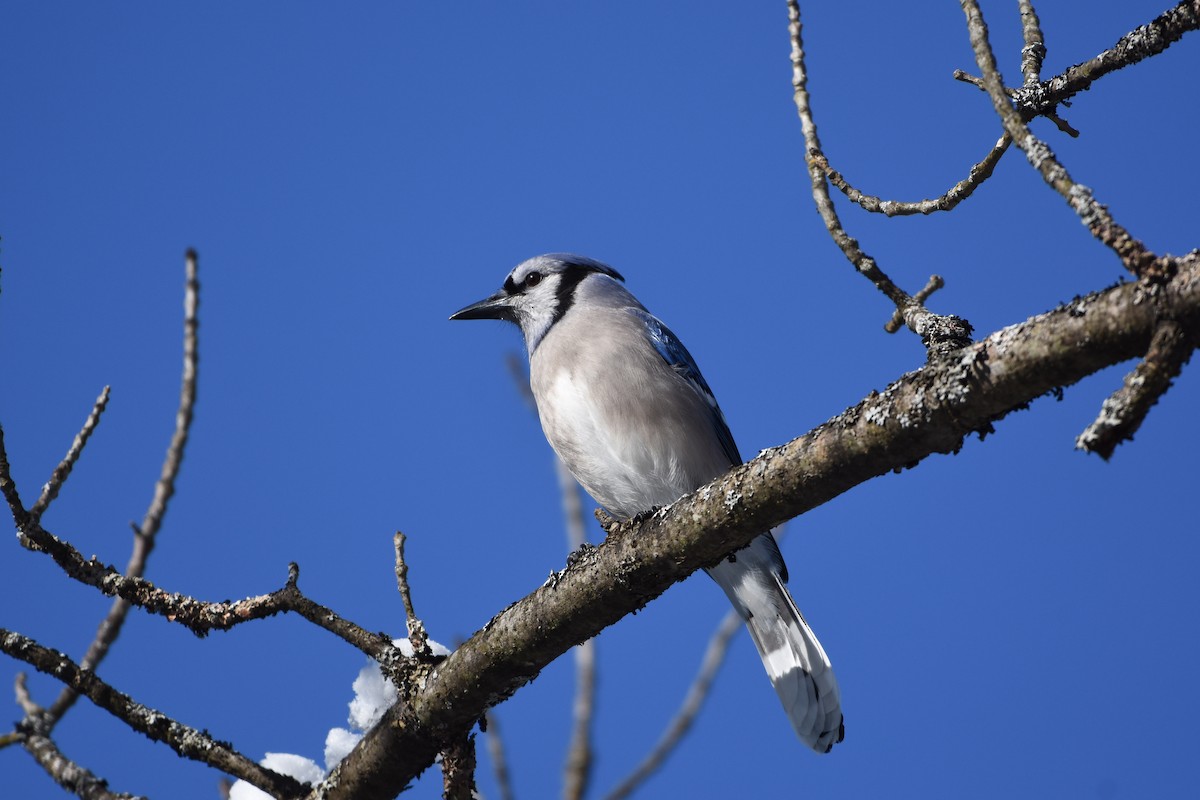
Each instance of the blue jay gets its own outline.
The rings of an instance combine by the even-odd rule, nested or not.
[[[515,323],[522,331],[529,356],[531,386],[546,439],[586,491],[614,517],[625,519],[670,503],[743,462],[721,411],[691,355],[677,338],[624,288],[621,274],[601,262],[573,254],[547,254],[520,263],[507,277],[500,292],[455,312],[449,319],[499,319]],[[826,753],[845,735],[838,688],[828,657],[784,586],[788,573],[773,535],[767,531],[708,571],[742,617],[798,737],[817,752]]]

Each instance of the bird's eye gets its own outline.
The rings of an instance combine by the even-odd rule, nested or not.
[[[542,279],[541,273],[534,271],[527,275],[524,282],[526,288],[531,288],[537,285]]]

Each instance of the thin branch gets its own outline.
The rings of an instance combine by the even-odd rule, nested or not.
[[[951,358],[941,359],[908,374],[805,435],[769,450],[652,515],[613,526],[601,546],[582,552],[535,592],[507,608],[450,655],[413,694],[394,705],[311,796],[332,800],[390,798],[431,764],[448,737],[473,725],[487,709],[510,696],[562,653],[648,603],[677,581],[748,543],[762,532],[818,506],[868,480],[916,464],[931,454],[959,451],[968,435],[991,430],[995,421],[1052,390],[1066,386],[1108,366],[1144,354],[1166,306],[1188,332],[1200,331],[1200,251],[1178,259],[1173,277],[1162,284],[1124,283],[996,332]]]
[[[789,0],[789,30],[791,34],[794,99],[802,125],[813,195],[820,215],[835,242],[858,271],[866,277],[901,310],[911,304],[911,297],[893,283],[859,247],[857,242],[847,234],[839,219],[828,192],[824,171],[817,160],[824,157],[812,112],[807,87],[807,75],[798,0]]]
[[[498,718],[493,708],[485,713],[485,742],[500,800],[515,800],[508,768],[508,763]]]
[[[653,748],[631,773],[626,777],[606,796],[605,800],[622,800],[630,795],[654,773],[658,770],[690,729],[709,694],[713,682],[726,656],[733,637],[743,628],[743,622],[736,610],[730,609],[718,625],[710,639],[697,674],[687,693],[684,701]]]
[[[144,797],[122,793],[115,793],[108,790],[107,782],[69,759],[58,748],[48,736],[40,734],[29,734],[23,743],[25,748],[52,779],[65,790],[84,800],[147,800]]]
[[[919,304],[924,305],[925,301],[935,292],[945,287],[944,279],[939,275],[935,274],[931,275],[925,286],[914,296],[914,301]],[[890,333],[898,331],[903,324],[903,317],[899,311],[896,311],[889,322],[885,324],[885,330]]]
[[[1018,0],[1019,11],[1021,19],[1024,43],[1022,50],[1021,66],[1025,86],[1033,86],[1039,82],[1042,64],[1047,52],[1040,26],[1040,21],[1032,4],[1031,0]]]
[[[23,516],[18,504],[13,511],[18,527],[34,550],[47,553],[73,579],[96,588],[106,595],[120,597],[132,604],[184,626],[200,637],[214,630],[227,630],[239,624],[285,612],[295,613],[316,625],[336,635],[386,667],[402,660],[399,649],[384,635],[370,632],[306,597],[298,588],[299,567],[294,563],[289,565],[289,577],[284,587],[271,593],[239,600],[209,603],[184,595],[163,590],[143,578],[127,577],[95,558],[85,560],[76,548]],[[8,470],[3,444],[3,430],[0,426],[0,487],[19,501]]]
[[[965,329],[952,317],[938,317],[915,302],[913,298],[893,283],[872,258],[862,251],[857,241],[846,232],[839,219],[830,196],[824,171],[817,160],[825,160],[810,106],[798,0],[788,0],[794,99],[806,144],[807,161],[814,199],[819,213],[834,241],[858,272],[868,278],[895,306],[902,314],[906,325],[925,340],[931,352],[951,352],[970,342],[969,325]]]
[[[972,85],[986,94],[987,90],[982,79],[961,69],[955,69],[952,74],[952,78]],[[1004,92],[1010,96],[1014,95],[1016,90],[1011,88],[1005,87]]]
[[[448,800],[475,800],[477,793],[474,778],[476,766],[474,734],[468,734],[460,737],[443,750],[441,764],[443,776],[443,799]]]
[[[726,659],[733,637],[743,628],[743,620],[735,609],[731,609],[725,614],[710,638],[696,675],[680,707],[670,721],[654,747],[629,775],[624,778],[605,800],[615,800],[629,796],[663,765],[691,728],[710,693],[717,674]],[[786,530],[783,526],[773,531],[780,544]]]
[[[1040,25],[1040,21],[1030,0],[1018,0],[1023,32],[1024,43],[1021,65],[1025,88],[1035,87],[1039,84],[1042,65],[1047,51]],[[1060,130],[1073,138],[1078,138],[1080,133],[1057,113],[1054,107],[1042,109],[1041,115],[1053,122]]]
[[[22,529],[27,523],[29,516],[20,497],[18,489],[11,475],[11,467],[8,461],[5,444],[3,426],[0,424],[0,494],[4,497],[17,528],[18,536],[24,543]]]
[[[18,633],[0,628],[0,651],[26,663],[64,683],[133,729],[156,741],[166,744],[182,757],[207,764],[244,780],[275,796],[299,796],[306,788],[293,778],[275,773],[262,767],[206,733],[173,720],[164,714],[134,701],[131,697],[117,690],[71,660],[65,654],[45,647]],[[33,736],[45,736],[35,722],[28,732]]]
[[[433,658],[433,653],[428,642],[428,636],[422,621],[417,617],[412,602],[410,589],[407,579],[408,567],[405,561],[404,552],[406,537],[402,532],[397,531],[394,536],[395,570],[398,588],[405,609],[409,642],[413,646],[414,652],[420,658]]]
[[[33,717],[41,715],[44,709],[32,700],[27,684],[27,678],[25,673],[18,673],[14,682],[14,690],[16,702],[21,708],[27,717]]]
[[[593,762],[592,732],[596,693],[596,670],[595,639],[588,639],[575,647],[576,690],[572,707],[572,732],[564,767],[563,800],[581,800],[586,794],[590,782]],[[565,527],[569,551],[574,553],[586,544],[586,530],[583,506],[577,482],[561,459],[555,458],[556,473],[562,498]]]
[[[198,312],[199,302],[198,255],[190,248],[185,255],[185,275],[183,361],[179,404],[176,415],[176,423],[156,485],[154,495],[140,526],[134,528],[133,548],[125,572],[126,576],[136,578],[145,574],[146,565],[175,487],[192,423],[196,398],[198,363]],[[120,634],[129,610],[129,601],[118,596],[114,601],[81,662],[85,669],[97,669]],[[62,691],[47,713],[48,731],[66,713],[76,700],[75,694],[68,688]],[[107,389],[102,397],[107,400]]]
[[[183,363],[179,404],[176,416],[176,424],[155,489],[155,494],[139,528],[147,555],[153,546],[154,538],[160,528],[169,502],[175,491],[175,484],[182,462],[194,414],[198,365],[198,309],[199,303],[198,258],[196,250],[188,249],[185,259],[186,278],[184,304],[184,334]]]
[[[110,386],[105,386],[95,402],[83,426],[74,439],[65,457],[54,470],[49,481],[45,484],[40,496],[29,511],[30,516],[35,520],[39,520],[50,505],[56,498],[95,429],[99,423],[101,416],[106,409],[110,394]]]
[[[1059,75],[1046,81],[1014,91],[1013,96],[1023,118],[1028,120],[1052,110],[1059,104],[1090,88],[1091,84],[1104,75],[1134,64],[1162,52],[1188,32],[1200,29],[1200,0],[1184,0],[1147,24],[1137,28],[1119,39],[1113,47],[1100,53],[1087,61],[1069,68]]]
[[[1133,438],[1151,408],[1169,388],[1189,359],[1196,345],[1177,322],[1165,319],[1157,328],[1145,358],[1125,377],[1123,386],[1104,402],[1098,417],[1076,440],[1076,447],[1087,452],[1095,452],[1107,461],[1118,445]]]
[[[1014,142],[1024,151],[1030,163],[1050,186],[1060,193],[1095,237],[1114,251],[1129,270],[1138,277],[1151,276],[1162,278],[1167,261],[1157,258],[1112,218],[1105,206],[1096,201],[1090,189],[1074,181],[1047,145],[1032,134],[1025,121],[1006,95],[988,37],[987,27],[976,0],[959,0],[966,17],[972,46],[987,89],[997,113]]]
[[[996,165],[1007,150],[1011,140],[1005,133],[982,160],[971,167],[967,176],[937,198],[917,201],[904,201],[888,200],[865,194],[848,183],[842,174],[832,168],[823,152],[810,153],[810,161],[824,173],[829,182],[850,200],[869,212],[883,214],[888,217],[918,215],[928,215],[936,212],[949,211],[973,194],[976,189],[993,174]]]

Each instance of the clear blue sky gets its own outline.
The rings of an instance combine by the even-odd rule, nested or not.
[[[504,367],[520,338],[501,324],[447,322],[448,313],[495,290],[512,264],[540,252],[571,249],[612,263],[697,356],[745,454],[794,438],[924,361],[917,338],[881,332],[891,308],[836,251],[813,212],[793,105],[784,3],[538,4],[140,4],[8,4],[0,14],[0,342],[0,415],[19,487],[32,499],[106,383],[114,393],[100,430],[45,524],[87,553],[123,565],[169,439],[178,392],[183,249],[197,247],[203,268],[200,396],[192,441],[149,575],[163,587],[218,601],[273,590],[298,560],[307,593],[371,629],[404,632],[390,553],[394,529],[408,533],[414,599],[434,638],[453,645],[564,565],[564,539],[550,451]],[[1197,533],[1195,489],[1199,385],[1194,364],[1110,465],[1071,449],[1128,364],[1011,416],[986,441],[858,488],[793,523],[785,545],[794,593],[832,658],[842,685],[848,735],[830,757],[815,757],[795,740],[746,636],[739,637],[704,717],[645,797],[1179,797],[1197,786]],[[955,4],[812,4],[804,9],[814,107],[832,162],[865,192],[908,200],[935,196],[964,175],[1000,135],[986,96],[950,75],[975,66]],[[294,617],[261,622],[201,641],[160,619],[136,614],[100,673],[117,687],[260,758],[268,750],[319,756],[326,730],[343,723],[362,656]],[[935,270],[949,281],[931,304],[988,332],[1120,279],[1123,270],[1020,158],[1010,152],[990,183],[952,215],[887,221],[843,208],[848,228],[895,279],[913,291]],[[1195,74],[1200,74],[1200,38],[1194,33],[1158,58],[1101,81],[1063,113],[1084,135],[1072,141],[1043,121],[1034,127],[1123,224],[1161,253],[1198,246]],[[596,788],[609,790],[649,747],[683,695],[726,600],[702,574],[601,636]],[[56,732],[64,751],[123,791],[188,800],[215,799],[217,773],[178,759],[82,703]],[[0,557],[0,623],[79,657],[109,603],[8,538]],[[520,797],[555,797],[569,721],[572,667],[564,658],[499,709]],[[1162,10],[1167,0],[1042,5],[1050,75],[1093,55]],[[61,796],[21,750],[0,751],[6,794],[24,799]],[[1016,4],[985,4],[1007,80],[1019,81]],[[0,699],[21,666],[0,659]],[[437,797],[440,780],[430,772],[411,796]],[[33,694],[48,703],[58,687],[37,675]],[[497,796],[481,746],[480,788]]]

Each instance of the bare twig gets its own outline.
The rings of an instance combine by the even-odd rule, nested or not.
[[[593,759],[592,735],[596,690],[596,672],[595,639],[588,639],[575,647],[576,690],[572,707],[572,733],[564,769],[563,800],[583,800],[590,782]],[[556,472],[562,497],[565,527],[569,550],[574,553],[587,542],[583,507],[577,482],[561,459],[555,458]]]
[[[807,87],[807,75],[798,0],[789,0],[789,30],[791,34],[794,100],[801,121],[813,194],[818,211],[835,242],[858,271],[866,277],[901,310],[911,304],[911,297],[894,284],[846,232],[839,219],[828,192],[824,169],[816,159],[824,157],[812,112]]]
[[[84,800],[146,800],[144,797],[122,793],[115,793],[108,790],[107,782],[72,761],[63,754],[48,736],[40,734],[29,734],[24,741],[25,748],[52,779],[65,790]]]
[[[485,741],[489,759],[492,765],[493,773],[499,795],[499,800],[515,800],[510,777],[507,758],[498,717],[494,709],[489,709],[485,715]]]
[[[986,94],[987,90],[982,79],[961,69],[955,69],[952,74],[954,79],[973,85]],[[1016,90],[1011,88],[1005,87],[1006,94],[1011,95],[1015,94]]]
[[[1090,189],[1074,181],[1047,145],[1032,134],[1022,116],[1006,95],[988,37],[987,27],[976,0],[959,0],[966,17],[972,46],[987,90],[1008,134],[1025,153],[1029,161],[1049,185],[1061,194],[1094,236],[1113,250],[1129,270],[1138,276],[1167,277],[1162,273],[1168,262],[1157,258],[1112,218],[1105,206],[1096,201]]]
[[[404,549],[406,538],[402,532],[398,531],[394,534],[395,571],[398,587],[406,614],[408,637],[415,654],[422,658],[431,658],[433,654],[429,644],[426,630],[421,620],[417,617],[412,602],[410,589],[407,579],[408,568],[404,555]]]
[[[35,550],[48,553],[70,578],[98,589],[106,595],[123,598],[132,604],[184,626],[200,637],[214,630],[227,630],[239,624],[285,612],[295,613],[344,640],[386,667],[401,658],[399,651],[385,635],[369,632],[305,596],[298,588],[299,567],[293,563],[289,565],[289,577],[284,587],[271,593],[241,600],[209,603],[188,596],[159,589],[146,579],[125,576],[94,558],[85,560],[71,544],[23,518],[17,524]],[[11,483],[4,463],[0,468],[0,484]],[[4,458],[2,431],[0,427],[0,459]]]
[[[189,248],[186,254],[186,279],[184,303],[184,334],[183,363],[179,405],[176,416],[176,424],[156,486],[154,496],[138,530],[145,552],[139,563],[144,565],[145,557],[153,547],[154,538],[160,528],[170,500],[174,493],[176,480],[183,458],[194,413],[198,365],[198,307],[199,303],[198,258],[196,251]]]
[[[176,424],[155,488],[154,495],[140,526],[135,526],[132,551],[124,575],[135,578],[144,575],[148,558],[153,548],[170,500],[174,493],[175,484],[182,462],[193,418],[196,397],[198,362],[198,307],[199,303],[198,258],[195,250],[189,249],[185,256],[185,274],[183,361],[179,404],[177,409]],[[119,635],[129,611],[129,601],[117,596],[81,662],[85,669],[95,669],[103,660]],[[47,712],[49,730],[75,702],[76,697],[69,687],[63,690]],[[107,388],[101,398],[107,400]]]
[[[292,778],[267,770],[206,733],[173,720],[164,714],[134,701],[130,696],[120,692],[71,660],[63,653],[45,647],[18,633],[0,628],[0,651],[26,663],[64,683],[119,719],[132,729],[169,746],[180,756],[209,765],[242,779],[275,796],[299,796],[305,787]],[[44,736],[45,732],[34,722],[28,732],[34,736]]]
[[[40,496],[29,511],[32,519],[39,520],[45,511],[57,496],[62,486],[74,467],[88,441],[98,424],[101,416],[106,408],[110,394],[110,387],[105,386],[95,402],[91,412],[73,442],[66,455],[53,472],[50,479],[44,486]]]
[[[944,287],[944,279],[939,275],[935,274],[931,275],[925,286],[914,296],[914,301],[919,304],[923,305],[930,295]],[[903,317],[899,311],[896,311],[889,322],[885,324],[885,330],[890,333],[898,331],[903,324]]]
[[[817,210],[832,238],[858,272],[868,278],[895,306],[902,315],[906,325],[931,345],[930,352],[950,352],[970,342],[969,331],[957,325],[954,317],[938,317],[916,302],[913,297],[899,288],[859,246],[858,242],[847,234],[838,216],[829,193],[825,172],[821,166],[824,156],[813,117],[807,87],[807,75],[798,0],[788,0],[794,99],[805,139],[808,169]]]
[[[620,800],[630,795],[647,779],[659,769],[693,724],[707,697],[720,667],[723,663],[733,637],[743,628],[742,621],[736,610],[731,609],[721,620],[709,641],[697,675],[689,688],[684,701],[653,748],[631,773],[626,777],[606,796],[605,800]]]
[[[937,198],[917,201],[904,201],[888,200],[865,194],[848,183],[841,173],[833,169],[823,153],[810,153],[810,161],[823,171],[829,182],[850,200],[869,212],[893,216],[926,215],[936,212],[952,210],[961,202],[971,196],[980,185],[992,175],[995,167],[1011,142],[1005,133],[982,160],[971,167],[967,176]]]
[[[4,497],[12,515],[18,531],[18,537],[22,536],[22,530],[28,520],[28,514],[21,500],[18,489],[11,475],[11,467],[8,461],[4,438],[3,426],[0,424],[0,494]]]
[[[1122,387],[1104,401],[1098,417],[1077,438],[1076,447],[1087,452],[1095,452],[1107,461],[1118,445],[1133,438],[1151,408],[1166,391],[1189,359],[1196,344],[1175,320],[1164,320],[1157,329],[1145,358],[1126,376]]]
[[[31,717],[40,715],[44,709],[32,700],[27,684],[27,678],[25,673],[18,673],[14,682],[14,690],[16,702],[27,716]]]
[[[1162,52],[1188,32],[1200,29],[1200,0],[1184,0],[1147,24],[1137,28],[1119,39],[1113,47],[1080,64],[1073,66],[1054,78],[1013,91],[1013,96],[1023,118],[1027,120],[1053,110],[1057,105],[1090,88],[1091,84],[1104,75],[1136,63]]]
[[[443,750],[441,764],[443,775],[443,799],[448,800],[475,800],[477,794],[474,778],[476,766],[474,734],[466,734],[459,737]]]
[[[1021,65],[1025,88],[1035,87],[1039,84],[1042,65],[1047,51],[1040,25],[1040,21],[1030,0],[1018,0],[1024,40]],[[1073,138],[1078,138],[1080,133],[1058,114],[1053,106],[1042,110],[1041,114],[1054,123],[1060,130]]]
[[[1025,43],[1022,52],[1021,68],[1023,73],[1025,86],[1036,85],[1040,80],[1041,67],[1047,51],[1044,42],[1039,19],[1033,6],[1031,0],[1018,0],[1019,11],[1022,23],[1023,37]]]

